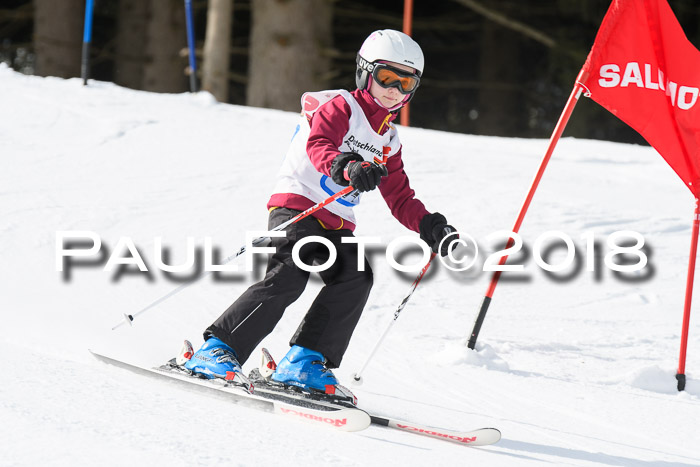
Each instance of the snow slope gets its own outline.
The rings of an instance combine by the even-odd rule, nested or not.
[[[452,273],[441,265],[432,268],[364,374],[366,383],[355,390],[362,406],[382,414],[457,430],[496,425],[504,435],[498,445],[473,449],[376,427],[355,434],[337,433],[258,412],[97,362],[86,350],[92,348],[148,364],[158,364],[178,351],[183,337],[201,344],[201,332],[261,273],[244,272],[206,278],[137,318],[133,326],[111,330],[124,313],[134,313],[181,284],[193,274],[166,275],[155,267],[154,244],[158,236],[170,250],[172,265],[185,261],[187,236],[199,244],[208,236],[225,257],[245,242],[245,232],[266,228],[266,203],[277,169],[297,121],[294,113],[217,104],[210,95],[160,95],[129,90],[105,83],[23,76],[0,64],[0,344],[4,356],[0,388],[0,465],[390,465],[452,465],[527,466],[544,465],[681,466],[700,465],[700,325],[695,315],[691,321],[686,393],[674,389],[694,199],[678,178],[652,148],[564,138],[557,149],[520,231],[528,248],[524,273],[506,274],[498,286],[475,353],[464,346],[491,275],[480,270],[488,249],[487,235],[511,227],[548,141],[482,137],[402,127],[406,168],[419,197],[483,246],[479,264],[466,273]],[[415,275],[393,272],[380,247],[371,254],[376,286],[337,376],[347,384],[387,325]],[[639,273],[618,277],[602,263],[608,235],[619,230],[639,231],[648,246],[649,264]],[[93,231],[102,239],[104,257],[62,273],[56,269],[56,231]],[[560,230],[574,240],[579,267],[548,276],[531,259],[535,240],[549,230]],[[394,220],[378,194],[370,193],[358,209],[358,235],[380,235],[384,244],[409,232]],[[316,278],[264,343],[279,360],[286,352],[288,340],[320,286]],[[131,238],[152,272],[103,271],[104,262],[115,250],[121,237]],[[587,272],[585,232],[592,232],[597,242],[595,270]],[[556,263],[563,250],[556,250],[549,262]],[[405,263],[418,261],[418,255],[408,254]]]

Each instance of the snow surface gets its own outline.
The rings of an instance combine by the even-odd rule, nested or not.
[[[647,147],[565,138],[560,142],[520,231],[528,246],[524,272],[499,283],[475,352],[464,347],[491,275],[477,266],[466,273],[450,273],[442,264],[430,270],[364,374],[365,384],[355,389],[362,406],[376,413],[456,430],[495,425],[504,436],[494,447],[470,448],[374,426],[358,434],[338,433],[252,410],[98,362],[88,353],[88,347],[146,364],[158,364],[178,351],[184,337],[200,345],[202,331],[258,276],[247,272],[208,277],[113,332],[123,313],[134,313],[181,284],[190,274],[168,275],[155,268],[153,245],[158,236],[171,251],[171,264],[185,261],[187,237],[210,238],[224,257],[245,242],[245,232],[266,229],[266,200],[298,118],[292,113],[219,104],[208,94],[161,95],[135,91],[104,83],[23,76],[0,64],[0,290],[3,369],[0,384],[0,465],[443,465],[536,466],[544,465],[679,466],[700,465],[700,322],[691,319],[686,392],[677,393],[675,383],[693,206],[693,196],[654,150]],[[474,136],[401,127],[407,171],[419,198],[485,247],[489,233],[511,228],[548,141]],[[348,384],[393,316],[415,275],[393,272],[380,249],[371,255],[376,284],[337,377]],[[641,273],[618,278],[602,263],[607,235],[620,230],[638,231],[648,244],[649,264]],[[582,267],[548,276],[532,261],[533,242],[548,230],[559,230],[573,238]],[[56,231],[89,230],[101,236],[105,256],[60,274],[56,267]],[[370,193],[358,209],[358,236],[380,235],[384,243],[409,232],[394,219],[377,193]],[[263,344],[279,359],[286,353],[287,342],[320,286],[313,277],[306,291]],[[152,272],[102,270],[107,256],[129,257],[116,251],[120,237],[131,237]],[[599,260],[594,272],[586,271],[584,232],[594,232]],[[411,252],[404,262],[420,260]],[[258,364],[253,357],[244,368]]]

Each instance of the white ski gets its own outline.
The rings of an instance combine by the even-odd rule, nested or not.
[[[284,394],[277,391],[271,391],[261,382],[245,378],[240,381],[227,381],[220,379],[205,379],[194,377],[183,372],[173,371],[172,367],[176,364],[175,358],[171,363],[156,368],[152,368],[126,362],[91,350],[90,352],[99,360],[134,372],[165,379],[228,397],[231,401],[247,407],[270,412],[339,431],[361,431],[373,424],[414,434],[422,435],[472,447],[494,444],[501,439],[501,432],[495,428],[484,428],[468,431],[453,431],[376,415],[371,415],[359,408],[306,398],[301,395]],[[259,383],[259,393],[255,394],[255,382]],[[252,389],[253,393],[248,392],[246,388]]]
[[[371,423],[370,416],[361,409],[346,407],[337,407],[305,401],[289,400],[274,400],[248,393],[245,389],[220,379],[214,380],[202,379],[157,368],[150,368],[122,361],[91,350],[92,354],[97,358],[107,363],[139,373],[168,379],[176,382],[226,395],[234,402],[247,407],[270,412],[339,431],[358,431],[366,429]]]
[[[489,445],[498,442],[501,438],[501,432],[495,428],[484,428],[468,431],[455,431],[449,430],[417,424],[413,422],[408,422],[371,415],[371,423],[386,426],[391,428],[435,438],[456,443],[465,446],[472,446],[472,447]]]

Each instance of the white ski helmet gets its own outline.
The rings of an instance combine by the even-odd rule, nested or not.
[[[376,31],[369,35],[362,45],[357,55],[356,85],[360,89],[366,89],[371,75],[378,61],[388,61],[408,66],[414,68],[418,77],[422,75],[424,64],[424,58],[421,48],[410,36],[395,30],[386,29]]]

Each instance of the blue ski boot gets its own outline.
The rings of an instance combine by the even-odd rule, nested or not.
[[[334,394],[338,382],[331,370],[326,367],[324,356],[320,353],[306,348],[294,345],[277,366],[276,370],[271,377],[272,380],[283,384],[298,387],[309,392],[320,392],[328,394]]]
[[[184,365],[185,368],[196,374],[208,379],[221,378],[230,381],[234,381],[237,379],[236,375],[243,376],[241,366],[233,349],[216,337],[210,337],[203,345]]]

